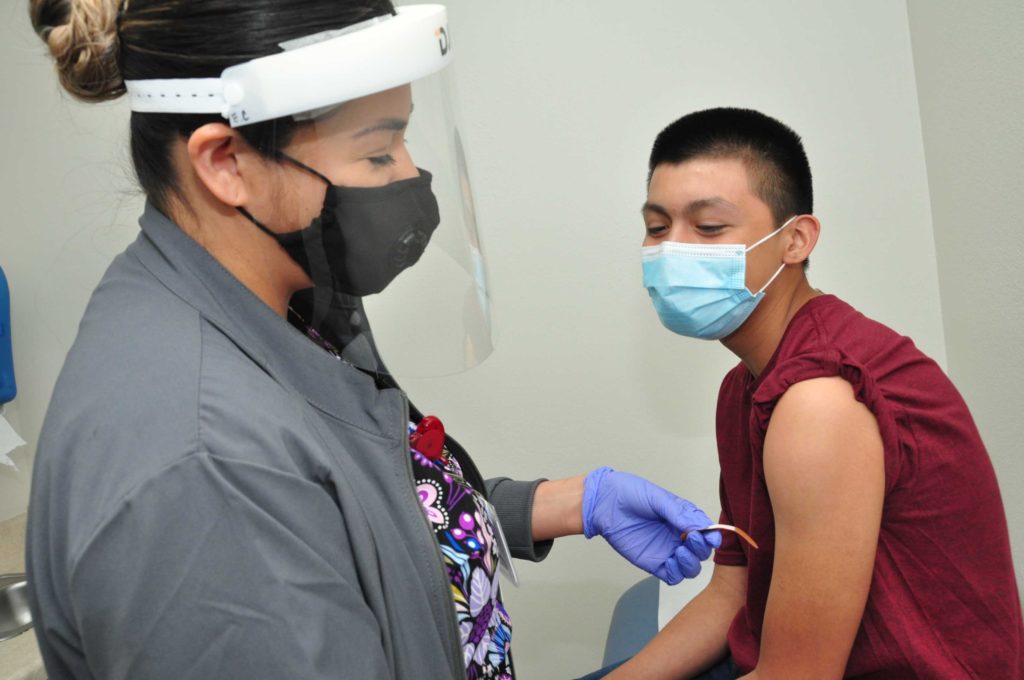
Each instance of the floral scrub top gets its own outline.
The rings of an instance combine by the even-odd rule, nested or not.
[[[511,620],[501,601],[499,582],[499,552],[483,496],[466,480],[460,465],[445,446],[440,460],[432,460],[410,447],[417,494],[439,545],[450,583],[468,680],[513,680],[514,672],[511,651]],[[340,360],[342,356],[333,344],[290,308],[290,318],[310,339]],[[415,423],[409,423],[410,435],[417,429]]]
[[[445,449],[441,460],[432,460],[411,448],[417,493],[427,518],[437,538],[450,581],[468,680],[488,679],[509,680],[515,677],[510,649],[511,635],[511,620],[501,601],[499,582],[499,553],[483,497],[465,480],[459,462]],[[410,433],[416,428],[410,423]]]

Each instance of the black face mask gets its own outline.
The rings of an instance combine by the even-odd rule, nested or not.
[[[398,274],[418,261],[440,221],[439,208],[431,187],[432,174],[420,168],[418,177],[397,181],[381,187],[367,188],[334,186],[325,176],[298,161],[282,155],[283,159],[315,175],[328,185],[321,214],[306,228],[285,233],[275,233],[262,224],[243,208],[237,209],[258,227],[277,241],[289,255],[310,277],[315,287],[359,297],[381,292]]]

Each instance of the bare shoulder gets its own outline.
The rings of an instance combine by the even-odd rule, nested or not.
[[[756,677],[841,677],[868,598],[884,503],[884,447],[875,418],[868,408],[856,399],[853,389],[844,379],[828,377],[796,383],[780,398],[770,421],[764,447],[764,474],[771,500],[775,529],[773,572],[764,622],[761,652]]]
[[[791,500],[799,506],[835,500],[835,494],[854,489],[873,495],[884,486],[884,450],[876,419],[869,409],[857,399],[850,384],[840,377],[825,377],[800,382],[791,386],[779,401],[772,415],[765,441],[764,454],[765,475],[774,500]]]
[[[779,400],[773,415],[772,424],[777,424],[775,417],[781,415],[785,419],[804,415],[814,420],[820,420],[824,418],[837,419],[852,417],[861,411],[874,418],[864,405],[856,399],[853,388],[850,383],[839,376],[810,379],[795,383],[789,387]]]

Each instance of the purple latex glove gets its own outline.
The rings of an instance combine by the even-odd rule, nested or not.
[[[592,471],[584,481],[583,506],[583,532],[588,539],[600,534],[621,555],[635,565],[671,585],[675,585],[685,578],[693,578],[701,571],[701,562],[710,556],[712,549],[721,546],[721,534],[717,531],[698,531],[714,523],[705,513],[691,503],[640,477],[604,467]],[[682,532],[689,532],[686,541],[679,540]]]

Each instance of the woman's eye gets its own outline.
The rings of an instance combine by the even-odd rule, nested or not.
[[[389,154],[379,156],[369,157],[366,159],[373,165],[377,167],[386,167],[395,164],[395,160],[393,156]]]
[[[669,228],[663,225],[650,225],[646,227],[646,231],[647,235],[652,236],[657,236],[665,233]]]

